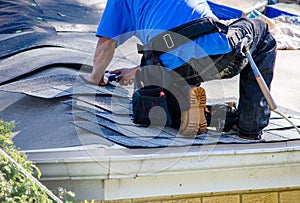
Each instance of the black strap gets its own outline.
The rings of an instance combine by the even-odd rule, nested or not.
[[[209,33],[218,32],[227,33],[228,29],[227,26],[211,18],[201,18],[189,22],[171,29],[167,31],[161,33],[149,41],[147,45],[143,46],[138,44],[138,53],[144,53],[144,51],[150,50],[155,51],[157,56],[161,55],[161,54],[171,50],[191,40]]]

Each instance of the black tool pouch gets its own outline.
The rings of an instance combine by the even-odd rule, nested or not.
[[[166,93],[161,87],[154,86],[152,87],[150,86],[146,88],[141,88],[136,91],[133,95],[133,119],[134,123],[149,126],[147,125],[166,126],[172,126],[172,120],[168,109]]]
[[[172,121],[170,113],[168,107],[167,102],[167,90],[169,89],[171,82],[171,77],[166,68],[161,65],[159,60],[152,51],[146,51],[143,55],[141,62],[141,68],[136,72],[135,77],[135,91],[133,95],[133,119],[134,123],[139,124],[145,125],[172,126]]]

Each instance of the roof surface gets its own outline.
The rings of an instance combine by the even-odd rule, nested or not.
[[[0,47],[0,91],[0,118],[6,121],[14,120],[16,125],[13,140],[15,144],[23,150],[58,148],[96,144],[107,147],[150,148],[173,146],[173,147],[214,144],[247,144],[258,141],[251,141],[240,139],[233,133],[218,133],[211,129],[208,133],[192,138],[187,138],[180,135],[173,129],[168,128],[160,129],[156,127],[143,128],[133,124],[130,117],[131,111],[131,96],[133,87],[122,87],[114,83],[106,87],[98,87],[84,83],[78,76],[79,73],[91,71],[94,48],[97,40],[94,33],[105,4],[105,1],[70,1],[66,0],[58,2],[37,0],[27,4],[20,4],[22,9],[32,6],[35,12],[44,16],[37,19],[44,21],[38,29],[34,20],[25,27],[7,27],[0,36],[1,43]],[[275,74],[272,86],[272,94],[279,107],[278,110],[288,116],[293,123],[300,126],[300,111],[299,102],[300,96],[299,81],[300,73],[298,67],[300,60],[300,50],[294,51],[278,51]],[[237,102],[238,94],[238,76],[229,80],[215,81],[208,82],[203,84],[208,96],[208,103],[212,104],[229,101]],[[273,112],[270,124],[265,130],[263,136],[265,142],[284,142],[300,138],[295,129],[285,120]],[[124,67],[138,65],[140,56],[136,54],[136,39],[133,38],[118,48],[109,69]],[[32,16],[30,12],[27,16]]]

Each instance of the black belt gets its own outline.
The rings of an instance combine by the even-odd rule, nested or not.
[[[216,21],[212,18],[201,18],[189,22],[171,29],[167,31],[161,33],[150,40],[147,45],[143,46],[138,43],[138,52],[142,54],[146,51],[151,50],[155,52],[157,56],[161,55],[161,54],[171,50],[189,41],[209,33],[218,32],[227,33],[228,27],[220,22]]]

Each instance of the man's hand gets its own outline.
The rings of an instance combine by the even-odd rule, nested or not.
[[[84,80],[89,83],[100,86],[104,86],[108,84],[108,79],[105,77],[104,76],[101,78],[100,79],[96,78],[93,77],[92,74],[82,75],[80,74],[79,76]]]
[[[123,68],[108,72],[111,74],[119,74],[117,78],[117,82],[122,85],[124,86],[131,85],[133,84],[136,70],[138,70],[139,66],[131,68]]]

